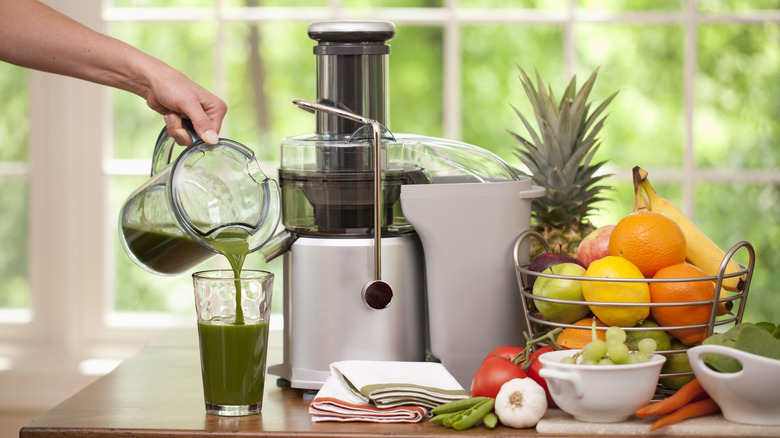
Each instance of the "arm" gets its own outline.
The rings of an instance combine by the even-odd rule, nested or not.
[[[185,116],[192,121],[196,131],[206,142],[215,143],[227,108],[223,101],[195,83],[180,72],[160,60],[118,40],[96,32],[35,0],[0,0],[0,60],[33,69],[69,76],[128,91],[145,99],[149,107],[163,115],[169,132],[180,144],[189,143],[189,138],[181,125],[181,116]]]

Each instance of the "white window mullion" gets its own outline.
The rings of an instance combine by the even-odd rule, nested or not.
[[[681,181],[683,190],[683,208],[693,220],[695,215],[695,173],[694,134],[693,130],[695,99],[695,79],[697,68],[698,46],[698,12],[695,0],[688,0],[686,3],[683,23],[684,29],[684,63],[683,67],[684,83],[683,90],[684,120],[683,165],[683,180]]]
[[[564,29],[564,33],[563,50],[564,58],[565,78],[573,77],[576,73],[577,63],[577,50],[575,42],[575,19],[577,4],[576,6],[577,0],[570,0],[567,9],[566,20],[563,25]]]
[[[462,76],[461,35],[462,27],[460,22],[454,17],[458,17],[457,10],[457,0],[446,0],[446,8],[451,18],[444,23],[443,60],[443,125],[444,137],[454,139],[461,139],[462,134],[461,129],[461,105]]]

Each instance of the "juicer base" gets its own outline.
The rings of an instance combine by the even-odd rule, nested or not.
[[[421,244],[416,234],[411,233],[406,235],[382,238],[381,278],[392,287],[393,296],[387,308],[376,309],[369,306],[362,295],[364,283],[373,279],[373,239],[359,238],[337,238],[299,237],[284,255],[283,316],[283,362],[269,367],[269,373],[288,379],[292,388],[319,389],[330,374],[330,364],[337,361],[350,360],[381,360],[424,361],[426,340],[425,317],[424,263]]]

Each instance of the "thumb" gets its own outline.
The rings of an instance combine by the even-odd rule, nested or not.
[[[195,114],[187,114],[191,121],[195,131],[200,138],[205,142],[209,144],[215,144],[219,142],[219,137],[213,126],[211,119],[201,110]]]

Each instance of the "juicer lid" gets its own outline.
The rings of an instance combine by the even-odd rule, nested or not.
[[[483,183],[513,181],[522,180],[523,176],[518,171],[497,155],[481,147],[455,140],[410,134],[395,134],[396,143],[388,149],[388,162],[390,167],[416,168],[425,173],[429,183],[434,184],[463,183]]]

